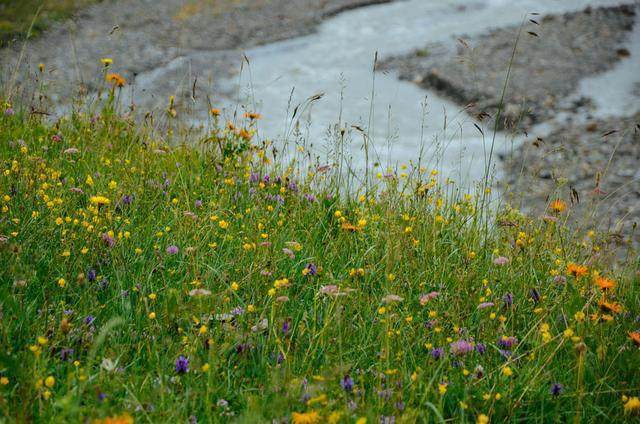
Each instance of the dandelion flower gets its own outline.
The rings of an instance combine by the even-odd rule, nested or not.
[[[122,87],[126,84],[126,79],[119,74],[117,73],[108,73],[105,78],[108,83],[112,84],[112,86],[121,88]]]
[[[625,413],[633,413],[639,411],[640,411],[640,398],[636,397],[632,397],[628,399],[624,405],[624,409]]]
[[[574,276],[575,278],[579,278],[586,275],[588,273],[588,269],[586,266],[573,263],[569,263],[567,266],[567,273]]]
[[[292,412],[292,420],[293,424],[316,424],[321,422],[321,418],[319,413],[316,410],[303,413]]]
[[[616,285],[615,281],[613,280],[601,277],[597,277],[596,276],[595,283],[602,291],[606,291],[610,289],[613,289]]]
[[[566,210],[567,206],[565,202],[559,199],[556,199],[550,203],[550,208],[553,212],[557,213],[561,213]]]

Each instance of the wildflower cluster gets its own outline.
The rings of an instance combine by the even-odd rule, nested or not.
[[[437,172],[413,163],[380,173],[369,186],[345,194],[336,166],[301,160],[282,164],[271,145],[255,137],[260,115],[251,112],[227,124],[220,109],[211,109],[211,130],[199,141],[144,128],[107,108],[95,114],[76,113],[50,125],[5,105],[0,117],[0,279],[1,319],[0,400],[2,420],[30,421],[159,422],[261,422],[324,423],[427,422],[441,418],[484,423],[535,417],[551,422],[598,415],[622,422],[640,412],[640,328],[637,259],[618,268],[595,237],[569,233],[559,219],[529,218],[507,207],[483,211],[480,194],[460,194],[452,182],[438,183]],[[123,77],[110,72],[104,75],[113,93],[126,83]],[[569,211],[566,203],[556,198],[549,209],[555,218]],[[172,99],[168,120],[179,110]]]

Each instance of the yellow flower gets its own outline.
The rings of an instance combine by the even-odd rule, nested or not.
[[[209,371],[210,367],[211,366],[207,363],[206,363],[202,365],[201,370],[203,372],[205,372]]]
[[[502,374],[508,377],[512,376],[513,375],[513,371],[510,367],[506,366],[502,368]]]
[[[149,313],[148,317],[149,319],[154,320],[156,317],[156,313],[154,312],[150,312],[152,313]]]
[[[60,278],[58,281],[58,285],[62,288],[64,288],[66,286],[66,282],[64,278]]]
[[[46,387],[51,388],[55,385],[55,379],[53,376],[49,376],[45,379],[44,383]]]
[[[484,414],[480,414],[477,416],[476,423],[479,424],[488,424],[489,422],[490,421],[488,416]]]
[[[107,198],[103,196],[91,196],[90,199],[89,199],[92,204],[101,205],[108,205],[110,204],[110,200]]]
[[[636,397],[632,397],[628,399],[624,405],[624,409],[625,413],[631,413],[636,412],[640,410],[640,398]]]
[[[7,377],[3,376],[1,377],[0,378],[0,385],[1,385],[5,386],[9,384],[9,379]]]
[[[292,412],[292,422],[295,424],[316,424],[321,422],[320,414],[316,411],[311,411],[303,413]]]
[[[112,64],[113,62],[114,61],[110,58],[103,58],[100,60],[102,64],[106,67]]]
[[[229,227],[229,223],[228,222],[224,220],[220,220],[218,224],[220,228],[225,229],[227,229]]]
[[[438,386],[438,390],[440,394],[445,394],[447,390],[447,384],[443,383],[440,383]]]

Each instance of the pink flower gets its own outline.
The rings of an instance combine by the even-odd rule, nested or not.
[[[435,298],[439,295],[439,292],[433,291],[427,294],[422,294],[419,299],[421,305],[423,306],[431,300]]]
[[[500,266],[507,265],[505,264],[509,263],[509,259],[507,257],[501,256],[497,256],[493,261],[494,264]]]

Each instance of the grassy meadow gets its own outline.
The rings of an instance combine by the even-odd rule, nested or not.
[[[255,132],[260,116],[251,110],[228,121],[219,110],[212,108],[204,135],[194,136],[173,123],[176,110],[170,101],[162,127],[137,121],[115,105],[126,80],[108,73],[104,97],[98,103],[55,120],[7,100],[0,107],[0,422],[145,422],[331,423],[498,422],[622,422],[637,419],[640,408],[640,296],[637,254],[619,264],[605,239],[595,231],[578,233],[562,225],[572,211],[569,199],[552,199],[545,217],[528,217],[505,205],[488,206],[485,185],[467,194],[433,170],[412,162],[390,170],[372,166],[358,188],[340,158],[317,162],[301,145],[287,160]]]

